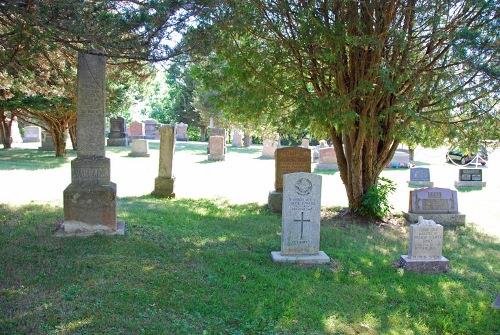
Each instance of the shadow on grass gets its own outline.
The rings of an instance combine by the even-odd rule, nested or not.
[[[262,151],[262,148],[252,146],[250,147],[233,147],[230,145],[228,145],[228,153],[237,153],[250,154],[254,154]]]
[[[416,166],[425,166],[430,165],[429,163],[420,161],[413,161],[413,164]]]
[[[198,164],[205,164],[220,163],[225,161],[223,160],[211,160],[208,159],[204,160],[195,162]]]
[[[60,332],[77,333],[172,333],[176,334],[207,333],[272,333],[295,334],[329,333],[366,334],[437,333],[490,334],[498,329],[498,313],[489,308],[499,286],[495,270],[500,265],[498,241],[479,233],[469,226],[445,232],[444,255],[452,261],[452,272],[444,275],[418,275],[394,269],[391,263],[406,251],[406,233],[396,229],[357,225],[321,224],[321,248],[334,260],[332,264],[313,268],[271,263],[269,252],[280,249],[281,218],[269,213],[265,207],[254,204],[232,205],[222,201],[178,199],[160,200],[148,196],[137,198],[124,198],[119,201],[119,219],[127,222],[127,235],[119,237],[53,238],[53,224],[63,216],[61,208],[32,205],[14,208],[0,205],[0,332],[40,334]]]
[[[484,188],[481,186],[463,186],[459,187],[456,187],[457,191],[460,192],[469,192],[480,191]]]
[[[50,169],[57,168],[67,163],[77,155],[73,150],[67,150],[67,157],[55,157],[55,152],[51,151],[40,151],[36,149],[9,149],[7,150],[0,150],[0,170],[14,170],[16,169],[29,170]]]
[[[337,173],[339,171],[337,170],[326,170],[318,169],[314,169],[314,173],[316,174],[325,175],[333,175]]]

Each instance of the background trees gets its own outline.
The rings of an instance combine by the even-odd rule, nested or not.
[[[351,209],[355,211],[360,208],[364,194],[374,184],[401,141],[412,138],[411,131],[418,131],[421,123],[452,125],[466,123],[478,118],[485,118],[498,125],[498,116],[494,109],[498,99],[498,55],[494,52],[499,33],[495,26],[498,5],[493,1],[372,1],[303,1],[299,2],[247,0],[243,1],[228,1],[205,17],[203,22],[191,37],[191,43],[201,48],[199,36],[215,36],[211,53],[217,56],[219,77],[214,82],[223,96],[248,106],[249,102],[260,105],[252,108],[234,108],[234,112],[246,118],[258,118],[261,113],[272,115],[272,119],[290,125],[310,125],[319,132],[328,133],[336,150],[341,177],[345,185]]]

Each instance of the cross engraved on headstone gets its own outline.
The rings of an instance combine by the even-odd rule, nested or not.
[[[302,210],[301,214],[301,218],[300,220],[294,219],[294,222],[300,222],[301,224],[301,233],[300,238],[302,241],[303,237],[303,226],[304,222],[311,222],[311,220],[305,220],[304,217],[304,213]]]

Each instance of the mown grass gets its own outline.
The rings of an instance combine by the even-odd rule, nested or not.
[[[76,156],[76,152],[72,150],[67,150],[67,157],[55,157],[55,152],[51,151],[40,151],[36,149],[22,149],[16,148],[12,149],[0,150],[0,170],[13,170],[20,169],[27,170],[50,169],[59,167],[68,162]]]
[[[271,263],[269,252],[280,248],[280,217],[256,205],[233,206],[219,201],[197,200],[160,200],[149,197],[121,199],[118,218],[127,222],[127,235],[119,237],[53,238],[54,223],[62,218],[62,209],[44,206],[0,207],[0,333],[11,334],[338,334],[495,334],[500,328],[499,312],[490,307],[499,286],[500,247],[497,240],[479,233],[470,226],[445,231],[444,254],[451,260],[452,272],[441,275],[424,275],[405,272],[393,267],[393,262],[407,249],[405,227],[348,224],[329,219],[322,222],[321,248],[334,260],[330,266],[304,267]]]

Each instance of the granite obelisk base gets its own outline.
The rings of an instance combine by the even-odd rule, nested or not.
[[[152,193],[153,196],[161,197],[166,198],[175,198],[174,186],[175,182],[175,177],[170,178],[168,177],[159,177],[155,178],[155,187],[153,192]]]

